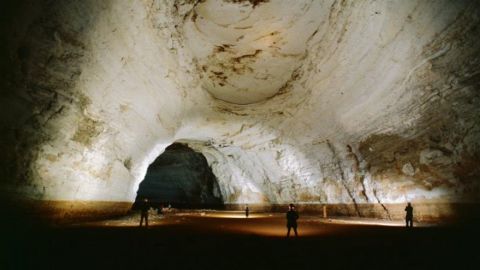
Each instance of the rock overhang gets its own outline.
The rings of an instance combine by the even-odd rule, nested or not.
[[[93,1],[52,7],[53,13],[43,12],[16,44],[12,38],[12,69],[15,73],[2,83],[15,99],[3,99],[6,104],[23,102],[23,109],[35,104],[33,112],[19,110],[24,120],[7,128],[5,140],[17,147],[4,147],[10,158],[4,167],[16,173],[10,183],[25,195],[43,200],[131,200],[150,163],[169,145],[177,140],[200,141],[196,149],[205,154],[219,180],[222,196],[230,203],[258,202],[270,204],[291,202],[314,203],[398,203],[408,200],[451,201],[478,200],[478,123],[478,79],[475,72],[478,68],[477,5],[464,2],[428,2],[296,1],[288,7],[280,1],[207,1],[194,2],[110,2],[107,6]]]

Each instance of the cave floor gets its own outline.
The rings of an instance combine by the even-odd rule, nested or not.
[[[475,226],[418,226],[412,229],[402,228],[401,223],[359,219],[323,219],[313,216],[301,216],[299,223],[299,238],[285,239],[284,214],[252,214],[247,220],[241,213],[223,212],[168,213],[164,216],[151,215],[150,228],[138,228],[139,215],[135,215],[114,219],[50,227],[24,225],[13,228],[13,232],[4,231],[2,258],[2,269],[209,269],[319,269],[327,267],[331,269],[369,268],[380,269],[441,269],[446,268],[477,269],[480,259],[477,249],[478,233]]]

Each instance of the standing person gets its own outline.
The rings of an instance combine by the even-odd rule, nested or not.
[[[286,214],[287,223],[287,227],[288,231],[287,232],[287,237],[289,237],[291,229],[293,228],[294,232],[296,237],[298,237],[297,228],[297,220],[299,217],[298,213],[295,211],[295,207],[292,203],[291,205],[290,203],[288,212]]]
[[[413,227],[413,207],[412,207],[410,202],[409,201],[405,209],[406,213],[406,227]]]
[[[157,214],[159,215],[163,215],[163,204],[159,204],[161,205],[157,208]]]
[[[245,211],[245,215],[247,219],[249,216],[249,208],[247,204],[246,206]]]
[[[142,203],[141,206],[141,216],[140,227],[142,227],[143,221],[144,219],[145,221],[145,227],[148,227],[148,211],[150,206],[147,198],[144,198]]]

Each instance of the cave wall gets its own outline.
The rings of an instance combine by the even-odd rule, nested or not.
[[[297,1],[289,6],[281,1],[73,1],[24,1],[2,2],[1,107],[1,191],[5,198],[58,202],[132,202],[149,165],[174,141],[187,141],[196,150],[204,154],[217,177],[222,198],[228,203],[282,204],[292,202],[310,204],[349,204],[355,209],[361,204],[372,204],[384,209],[390,204],[417,203],[476,203],[480,202],[479,171],[480,114],[479,85],[479,4],[469,1]]]

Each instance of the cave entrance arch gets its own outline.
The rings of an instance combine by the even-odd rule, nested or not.
[[[143,198],[148,198],[154,208],[156,208],[170,204],[176,208],[186,208],[191,209],[206,208],[219,209],[223,208],[223,200],[217,180],[204,155],[191,149],[187,144],[181,143],[174,143],[167,147],[163,153],[156,158],[154,162],[149,165],[145,177],[139,185],[134,205],[134,209]]]

